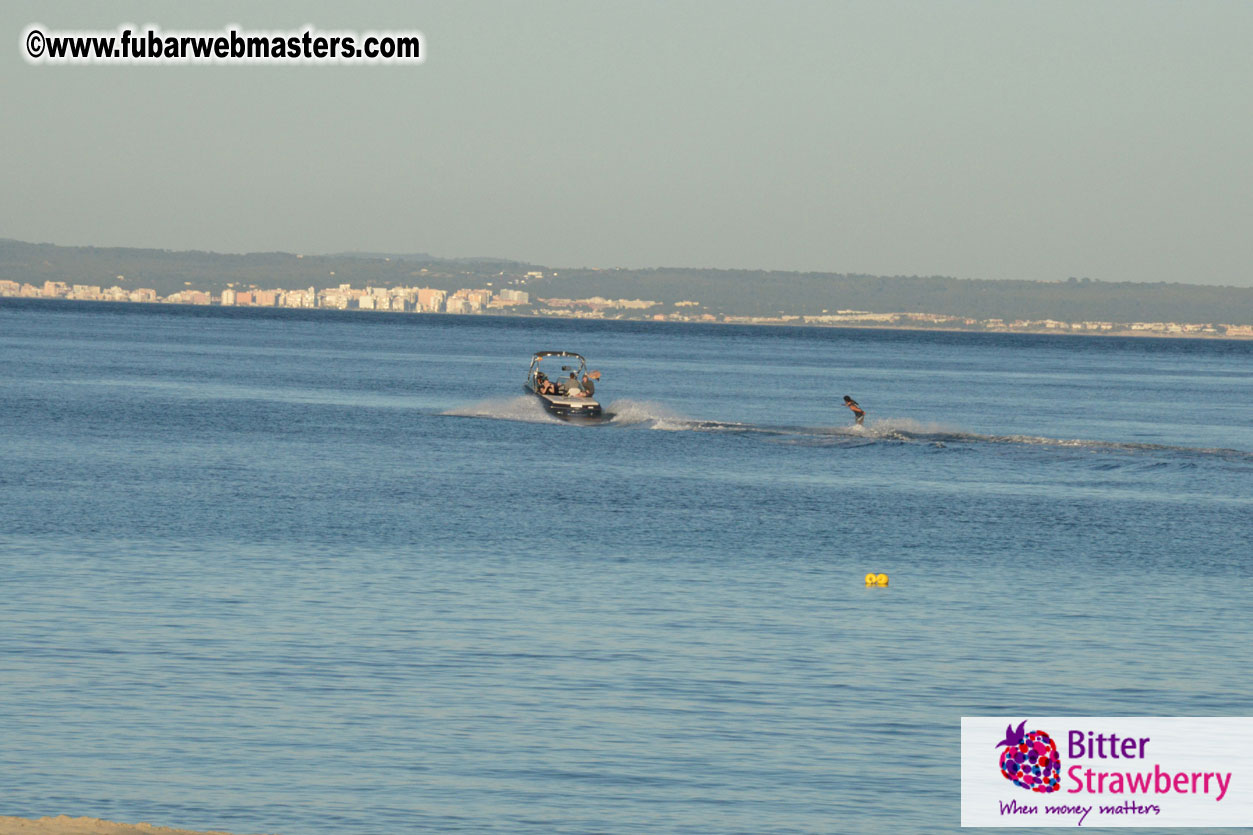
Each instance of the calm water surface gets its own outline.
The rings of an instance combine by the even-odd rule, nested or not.
[[[247,833],[956,831],[961,715],[1253,715],[1253,621],[1249,614],[1253,512],[1253,343],[559,322],[499,318],[277,313],[5,301],[0,312],[0,815],[80,815]],[[553,421],[520,391],[531,352],[576,349],[605,374],[597,394],[614,417],[599,427]],[[860,431],[839,401],[847,392],[869,412]],[[867,571],[890,573],[888,589],[864,588]]]

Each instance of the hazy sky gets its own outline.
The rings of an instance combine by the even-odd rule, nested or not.
[[[1057,280],[1067,277],[1253,285],[1253,2],[891,2],[612,2],[136,3],[104,2],[6,2],[0,11],[7,47],[0,51],[0,237],[65,244],[243,251],[333,252],[350,250],[500,256],[559,266],[690,266]],[[52,30],[114,29],[124,23],[179,29],[295,30],[309,23],[323,30],[417,29],[425,35],[428,60],[420,66],[31,66],[22,59],[21,34],[33,22]]]

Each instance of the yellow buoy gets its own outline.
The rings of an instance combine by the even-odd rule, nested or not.
[[[868,586],[872,586],[876,584],[877,580],[877,575],[873,573],[868,573],[865,577],[865,584]]]
[[[884,573],[879,573],[875,578],[877,585],[882,586],[887,586],[889,583],[889,577]]]

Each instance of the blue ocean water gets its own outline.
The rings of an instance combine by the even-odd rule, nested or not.
[[[4,300],[0,315],[0,815],[79,815],[235,832],[772,833],[957,830],[961,715],[1252,715],[1253,342],[1056,337],[238,310]],[[532,351],[575,349],[604,374],[597,393],[612,418],[594,427],[558,422],[520,389]],[[840,401],[847,393],[869,413],[860,430]],[[889,573],[889,588],[865,588],[869,571]]]

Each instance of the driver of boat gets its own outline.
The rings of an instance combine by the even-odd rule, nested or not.
[[[587,392],[583,391],[581,387],[575,372],[571,372],[569,377],[565,382],[565,388],[567,396],[576,397],[588,397]]]

